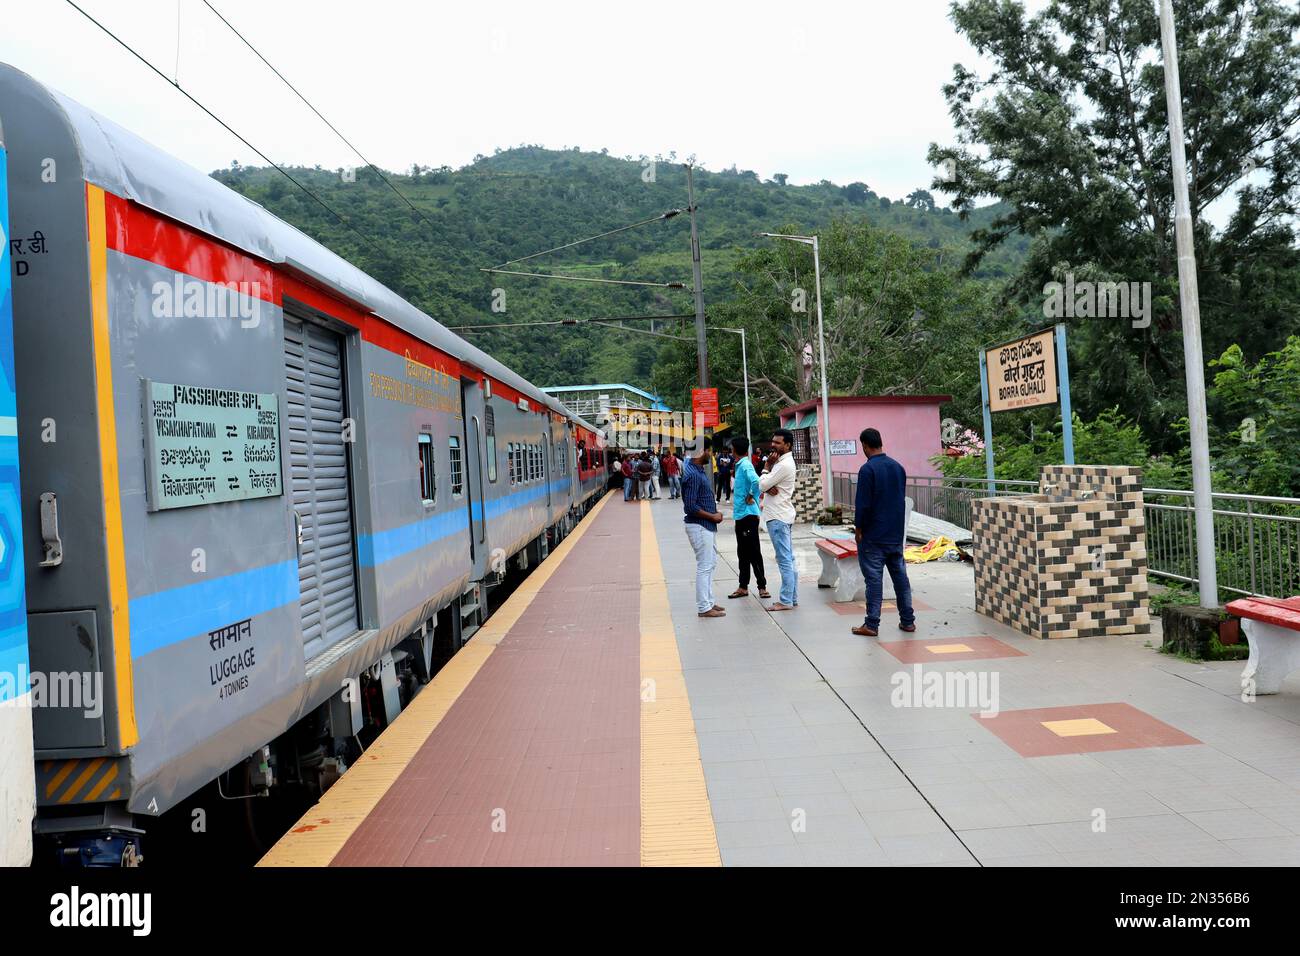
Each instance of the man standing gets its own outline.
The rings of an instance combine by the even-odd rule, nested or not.
[[[796,520],[794,501],[796,470],[792,455],[794,435],[788,429],[778,429],[772,435],[772,452],[769,457],[767,470],[759,480],[759,489],[768,496],[763,506],[768,534],[772,541],[781,575],[781,588],[778,601],[768,607],[768,611],[785,611],[797,606],[797,574],[793,556],[792,527]]]
[[[624,502],[635,499],[636,483],[636,478],[632,461],[632,456],[630,453],[624,456],[622,463],[621,470],[624,477]]]
[[[671,499],[677,499],[681,494],[681,486],[679,462],[674,453],[670,450],[664,457],[662,463],[662,471],[668,480]]]
[[[721,494],[730,501],[733,463],[735,459],[730,448],[724,450],[717,460],[718,474],[718,481]]]
[[[698,616],[712,618],[725,616],[725,610],[713,601],[712,581],[716,562],[716,528],[725,516],[717,510],[717,505],[702,467],[709,459],[711,441],[706,437],[700,437],[701,448],[696,456],[687,460],[683,467],[682,489],[685,529],[696,557],[696,596]]]
[[[652,467],[653,473],[650,482],[650,496],[651,500],[656,500],[660,497],[661,475],[661,464],[657,452],[653,451],[647,454]]]
[[[876,638],[880,621],[883,585],[882,567],[887,567],[893,584],[900,618],[899,628],[905,632],[916,632],[910,585],[903,556],[906,512],[905,497],[906,477],[904,467],[884,453],[881,435],[875,428],[866,428],[859,437],[867,459],[858,474],[855,517],[855,536],[858,546],[858,556],[865,583],[866,597],[866,616],[863,625],[853,628],[852,633]]]
[[[733,440],[732,447],[736,463],[733,510],[739,567],[739,587],[727,597],[733,598],[747,597],[751,568],[756,580],[761,598],[769,598],[759,538],[759,481],[748,455],[748,439],[742,436]]]
[[[653,475],[653,468],[650,463],[648,451],[643,451],[639,460],[635,465],[640,498],[647,501],[650,496],[650,486]]]

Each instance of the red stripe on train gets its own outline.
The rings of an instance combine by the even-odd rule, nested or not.
[[[106,240],[111,249],[211,283],[243,285],[241,291],[281,306],[286,295],[360,330],[364,341],[447,374],[460,375],[459,361],[390,323],[296,277],[283,273],[275,266],[134,203],[105,192]]]

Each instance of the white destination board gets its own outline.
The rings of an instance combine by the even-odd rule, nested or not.
[[[278,396],[274,393],[258,393],[204,386],[177,385],[144,380],[144,417],[149,511],[276,496],[282,495]]]

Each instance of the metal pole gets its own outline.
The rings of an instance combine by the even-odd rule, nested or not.
[[[1063,449],[1064,465],[1075,465],[1068,363],[1066,340],[1066,329],[1064,324],[1055,325],[1054,335],[1058,376],[1058,388],[1063,427]]]
[[[707,361],[707,347],[702,286],[702,274],[696,215],[696,207],[693,191],[693,166],[686,165],[688,188],[688,203],[691,231],[690,236],[691,244],[696,327],[697,353],[697,373],[700,388],[709,388],[709,377]]]
[[[1189,201],[1180,85],[1172,0],[1160,0],[1160,20],[1175,202],[1175,229],[1179,282],[1194,494],[1198,577],[1201,605],[1207,608],[1218,607],[1217,571],[1213,529],[1212,492],[1197,277]]]
[[[821,423],[822,443],[824,455],[823,480],[824,506],[829,509],[832,505],[830,436],[829,405],[822,310],[822,297],[820,281],[819,248],[817,236],[812,236],[812,243],[814,258],[817,302],[818,329],[821,372],[822,410]]]
[[[988,377],[986,361],[987,353],[981,348],[980,355],[980,377],[984,431],[984,446],[986,462],[986,476],[990,495],[996,495],[996,489],[992,435],[992,422],[989,396]]]

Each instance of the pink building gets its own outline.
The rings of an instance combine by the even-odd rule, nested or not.
[[[942,453],[940,405],[951,400],[949,395],[892,395],[888,396],[832,396],[829,400],[832,473],[855,473],[866,459],[858,437],[865,428],[874,426],[881,434],[886,452],[903,465],[909,477],[933,477],[941,474],[928,459]],[[823,460],[819,427],[822,408],[820,399],[815,399],[780,411],[781,426],[793,430],[796,436],[796,458],[803,461]]]

